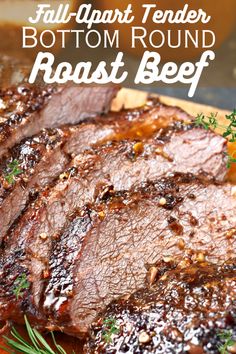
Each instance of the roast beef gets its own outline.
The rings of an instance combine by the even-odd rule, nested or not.
[[[95,200],[111,190],[119,191],[128,189],[135,185],[148,180],[154,180],[173,171],[180,172],[205,173],[220,180],[224,178],[227,169],[224,154],[225,140],[210,132],[188,125],[175,122],[167,129],[162,129],[151,139],[147,139],[142,142],[130,142],[126,141],[116,142],[89,150],[77,156],[74,160],[69,170],[61,174],[59,181],[55,186],[46,190],[28,209],[19,221],[17,226],[8,236],[14,240],[16,236],[25,241],[32,261],[32,272],[34,276],[33,292],[37,303],[39,302],[38,294],[41,294],[41,275],[50,255],[52,238],[59,233],[68,222],[68,216],[72,214],[75,209]],[[79,137],[77,141],[79,150],[83,145]],[[41,238],[40,235],[47,235],[47,240]],[[202,154],[203,144],[207,150]],[[80,127],[76,135],[80,137]],[[25,195],[27,191],[19,188]],[[72,143],[73,149],[77,150],[73,142]],[[19,204],[14,208],[19,208]],[[200,140],[202,145],[198,144]]]
[[[8,156],[0,161],[0,213],[1,226],[0,235],[0,243],[8,229],[25,207],[30,198],[32,199],[36,197],[41,188],[51,183],[66,167],[70,160],[69,154],[65,153],[63,146],[70,133],[69,129],[67,130],[56,129],[52,130],[44,130],[39,134],[31,138],[24,139],[21,143],[12,148]]]
[[[69,334],[81,336],[87,333],[89,327],[97,316],[110,302],[118,297],[133,293],[144,286],[149,268],[167,257],[178,257],[186,255],[219,263],[235,256],[235,209],[236,205],[235,188],[228,184],[216,184],[191,175],[181,174],[160,179],[152,183],[143,183],[141,187],[136,187],[128,192],[115,192],[111,190],[101,194],[98,202],[79,209],[66,219],[71,222],[59,236],[56,232],[51,240],[47,233],[29,233],[26,226],[23,234],[16,234],[5,245],[6,249],[1,258],[1,296],[0,315],[2,319],[10,318],[18,321],[22,320],[23,311],[27,314],[33,323],[52,329],[60,329]],[[24,291],[22,297],[16,299],[14,292],[16,281],[21,274],[25,274],[31,283],[30,288]],[[53,214],[55,220],[60,220],[63,212],[63,200],[55,202],[61,205],[60,212]],[[38,211],[36,207],[34,216],[28,223],[30,230]],[[41,278],[42,284],[35,286],[35,279],[38,283],[39,274]],[[50,214],[46,214],[45,218],[41,219],[42,225]],[[40,246],[36,247],[38,239]]]
[[[109,110],[111,101],[117,91],[117,87],[95,86],[81,86],[77,85],[63,86],[42,86],[38,85],[19,84],[18,86],[7,89],[0,90],[0,111],[1,115],[0,124],[0,157],[4,156],[8,149],[19,143],[23,139],[37,134],[44,128],[54,128],[64,124],[74,124],[79,122],[86,118],[105,112]]]
[[[1,224],[0,237],[0,243],[6,232],[25,207],[29,199],[29,196],[33,197],[43,187],[50,183],[63,171],[70,160],[70,156],[78,154],[94,145],[97,145],[108,140],[119,140],[123,138],[127,138],[131,139],[138,136],[142,138],[148,137],[155,131],[169,124],[173,119],[187,123],[190,119],[188,115],[177,108],[164,106],[154,99],[150,99],[145,106],[138,109],[128,110],[124,110],[120,112],[88,119],[83,123],[74,126],[66,127],[56,130],[45,130],[32,138],[26,138],[19,144],[13,147],[5,157],[0,160],[0,168],[1,172],[0,177],[1,182],[0,189],[0,220]],[[222,162],[222,153],[220,149],[224,150],[225,146],[225,141],[220,137],[212,135],[211,145],[214,144],[215,160],[216,165],[211,174],[220,179],[224,178],[225,172],[225,167],[220,173],[220,165]],[[211,169],[215,162],[210,159]],[[215,146],[219,143],[219,149]]]
[[[144,106],[134,109],[127,109],[117,112],[109,112],[109,114],[98,117],[94,119],[89,119],[80,125],[80,135],[74,140],[77,148],[78,144],[77,141],[79,138],[83,148],[82,152],[87,143],[88,149],[89,147],[104,144],[109,141],[136,140],[143,140],[152,137],[157,132],[170,126],[174,122],[181,122],[187,125],[193,123],[194,119],[180,108],[166,105],[161,103],[157,98],[149,98]],[[73,141],[71,138],[69,143],[72,151]]]
[[[236,336],[236,264],[235,260],[221,265],[210,264],[206,262],[190,264],[187,268],[184,260],[176,269],[165,271],[161,278],[151,287],[144,288],[129,297],[112,303],[96,322],[93,326],[90,340],[85,348],[86,353],[154,353],[162,354],[207,353],[211,354],[226,353],[234,353],[236,346],[235,342]],[[168,268],[166,264],[162,269]],[[227,341],[230,347],[226,346]]]

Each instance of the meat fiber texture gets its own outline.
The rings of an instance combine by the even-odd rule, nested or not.
[[[83,136],[84,130],[81,126],[81,135],[79,125],[58,129],[45,129],[39,133],[43,128],[50,128],[64,124],[78,123],[87,118],[91,119],[98,114],[107,112],[117,89],[113,87],[86,87],[78,86],[52,87],[47,86],[41,87],[22,84],[17,87],[0,91],[0,109],[1,113],[0,132],[0,165],[1,169],[0,178],[0,219],[1,223],[0,242],[9,228],[24,209],[30,199],[34,197],[42,188],[50,184],[67,166],[71,159],[71,155],[82,151],[89,146],[88,141],[81,142],[80,135]],[[108,132],[105,128],[103,134],[98,129],[92,140],[104,138]],[[87,132],[93,127],[94,123],[87,126]],[[14,175],[14,163],[19,173]],[[25,138],[32,135],[33,137]]]
[[[235,259],[220,265],[212,264],[203,260],[191,263],[189,259],[182,260],[177,266],[171,263],[170,258],[160,266],[155,283],[142,289],[125,299],[121,299],[111,304],[92,327],[91,338],[85,348],[85,353],[159,353],[163,354],[178,353],[199,353],[218,354],[220,347],[224,348],[226,341],[223,336],[231,332],[229,337],[234,338],[236,333],[235,307],[236,289],[235,285],[236,279],[236,266]],[[235,345],[231,346],[230,354],[234,352]]]
[[[154,155],[166,155],[166,159],[156,158],[158,163],[163,161],[163,167],[158,175],[162,175],[171,169],[197,173],[201,170],[218,180],[224,179],[226,172],[224,152],[226,148],[226,140],[210,132],[206,132],[202,129],[195,129],[190,133],[190,127],[191,118],[178,108],[165,106],[151,99],[146,105],[139,109],[129,110],[88,119],[79,125],[65,127],[58,129],[44,130],[31,138],[24,139],[18,144],[14,146],[0,162],[1,167],[0,214],[1,225],[0,242],[9,228],[25,208],[30,199],[34,198],[44,187],[49,187],[58,176],[67,167],[73,156],[93,147],[109,141],[132,140],[136,141],[145,140],[145,155],[149,154],[148,145],[153,151]],[[117,145],[113,147],[113,153],[108,149],[107,157],[108,165],[112,162],[108,159],[118,162],[119,155],[115,151],[123,148]],[[173,136],[171,144],[165,144],[164,138],[168,140],[173,131],[182,129],[189,132]],[[9,184],[8,179],[12,172],[11,165],[17,162],[17,167],[20,172],[12,178]],[[201,155],[196,149],[201,149],[201,144],[205,146],[205,153]],[[178,150],[179,157],[175,153],[175,161],[172,161],[172,151]],[[151,136],[157,137],[157,142],[149,140]],[[130,162],[122,167],[121,171],[129,167]],[[163,137],[158,138],[157,132]],[[100,156],[95,150],[94,155]],[[196,156],[193,160],[192,157],[196,152]],[[105,149],[100,153],[107,153]],[[122,164],[121,158],[118,163]],[[83,161],[88,157],[84,156]],[[169,124],[168,133],[166,131]],[[88,160],[92,160],[89,155]],[[154,165],[152,169],[157,169]]]
[[[33,269],[35,274],[34,279],[33,291],[35,295],[35,301],[39,304],[42,283],[41,274],[49,260],[53,240],[55,235],[59,234],[68,223],[72,214],[80,207],[97,200],[111,191],[119,191],[126,190],[148,180],[153,180],[174,172],[172,171],[183,172],[187,171],[198,174],[206,173],[213,178],[222,180],[227,172],[224,153],[225,145],[225,140],[215,134],[202,129],[196,128],[191,124],[175,122],[168,128],[162,129],[156,132],[151,139],[144,140],[142,144],[130,141],[113,142],[82,153],[75,158],[68,170],[61,174],[59,179],[52,188],[47,188],[35,201],[30,204],[11,232],[6,236],[5,244],[19,236],[22,240],[26,237]],[[78,138],[78,148],[82,149],[83,145]],[[203,143],[206,147],[205,154],[202,154],[202,147]],[[81,137],[80,126],[76,136]],[[27,189],[19,189],[26,195]],[[3,225],[9,218],[5,215]],[[76,146],[72,143],[74,151]],[[196,159],[191,159],[193,154]],[[198,145],[200,140],[202,145]],[[10,208],[11,213],[14,208]],[[15,208],[19,207],[18,203]]]
[[[0,284],[0,319],[23,322],[23,314],[27,314],[32,324],[43,329],[59,329],[69,334],[81,337],[86,335],[92,323],[112,300],[136,291],[145,285],[148,264],[156,264],[168,255],[184,256],[197,250],[212,261],[222,262],[225,258],[233,255],[234,240],[230,235],[234,234],[234,219],[233,210],[235,202],[230,184],[221,185],[227,173],[226,162],[226,140],[212,132],[196,127],[191,117],[178,108],[166,106],[155,100],[150,100],[142,108],[96,117],[89,117],[78,125],[49,130],[45,130],[32,138],[24,140],[6,153],[2,159],[3,172],[1,178],[4,183],[9,164],[17,156],[22,173],[14,179],[13,185],[3,187],[1,198],[10,211],[5,208],[6,216],[0,213],[5,228],[1,235],[3,242],[0,254],[1,277]],[[31,284],[19,297],[15,296],[16,281],[24,274]],[[48,105],[58,93],[53,89],[45,99]],[[13,196],[20,200],[19,208],[11,208]],[[17,194],[23,185],[27,186],[23,195]],[[212,236],[212,222],[217,225]],[[216,198],[223,202],[216,206]]]
[[[0,90],[0,110],[1,114],[0,129],[0,158],[12,147],[17,144],[23,139],[37,134],[44,128],[54,128],[66,124],[75,124],[89,117],[109,111],[111,101],[117,93],[118,88],[105,86],[86,86],[76,85],[54,86],[20,84],[11,88]]]
[[[148,265],[158,264],[165,257],[182,257],[197,254],[204,255],[209,261],[223,263],[225,259],[234,258],[235,212],[236,201],[231,184],[216,184],[189,175],[181,174],[137,187],[128,192],[109,192],[101,196],[100,202],[77,210],[69,219],[67,226],[61,234],[54,234],[53,239],[47,238],[47,234],[35,235],[28,232],[26,228],[24,233],[17,234],[6,243],[7,247],[1,256],[1,266],[2,272],[0,306],[1,318],[5,319],[10,318],[20,322],[25,312],[34,324],[52,329],[60,329],[69,334],[84,337],[92,323],[110,302],[118,297],[133,293],[144,286],[146,281]],[[25,296],[17,300],[13,293],[15,279],[22,273],[27,274],[32,286],[25,291]],[[40,242],[40,247],[35,247],[41,237],[46,243]],[[29,219],[29,229],[32,224]]]

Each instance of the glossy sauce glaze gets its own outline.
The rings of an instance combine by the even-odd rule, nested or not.
[[[78,340],[74,339],[74,338],[59,334],[58,337],[58,341],[67,351],[68,354],[73,352],[74,349],[75,353],[79,353],[82,352],[83,343],[82,343]],[[175,230],[176,229],[176,225],[173,224],[172,226]],[[196,221],[194,220],[190,221],[194,223]],[[0,353],[4,353],[4,351],[0,352]],[[20,329],[23,331],[24,331],[22,328]],[[50,335],[49,337],[46,338],[50,338]],[[67,347],[69,349],[66,349]],[[7,332],[6,333],[7,335]]]
[[[63,346],[64,350],[65,349],[68,354],[73,353],[73,351],[77,354],[82,353],[83,343],[77,339],[67,336],[63,334],[57,334],[56,338],[58,343]],[[133,132],[131,132],[129,138],[139,138],[143,136],[150,136],[154,133],[153,132],[160,128],[154,125],[152,127],[151,125],[147,126],[140,124],[140,130],[136,130]],[[236,166],[232,165],[229,175],[230,180],[236,181]],[[23,336],[27,334],[23,326],[17,326],[17,328]],[[3,334],[8,336],[9,334],[9,330],[8,330]],[[50,343],[50,335],[45,336],[49,341]],[[1,338],[0,343],[0,345],[5,342]],[[235,143],[233,147],[231,146],[232,151],[234,151],[235,147]],[[0,348],[0,353],[7,353],[1,349]],[[117,140],[119,140],[123,137],[119,137],[119,139]]]
[[[31,138],[25,139],[19,144],[13,147],[10,153],[0,160],[0,206],[6,195],[11,193],[16,183],[8,183],[6,178],[11,172],[10,166],[13,161],[17,161],[17,166],[20,170],[20,174],[13,177],[15,182],[19,180],[21,181],[23,186],[28,182],[30,177],[33,173],[34,169],[39,161],[43,158],[43,154],[48,150],[53,150],[61,141],[66,132],[59,129],[53,129],[49,130],[45,130],[36,136]]]
[[[54,88],[50,86],[42,88],[42,87],[27,85],[29,84],[23,84],[12,88],[4,90],[0,90],[0,111],[1,115],[0,122],[0,133],[5,135],[15,126],[21,123],[23,119],[27,119],[30,114],[36,111],[41,109],[46,101],[50,98],[51,94],[54,92]]]

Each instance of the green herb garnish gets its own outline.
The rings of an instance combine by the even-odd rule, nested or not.
[[[219,334],[219,338],[225,343],[218,347],[220,354],[229,354],[228,349],[228,348],[232,346],[236,343],[232,338],[232,332],[230,331],[225,331]]]
[[[197,126],[201,126],[207,130],[211,128],[216,129],[218,126],[217,117],[217,113],[215,114],[211,113],[210,116],[205,116],[201,113],[202,114],[198,114],[195,120],[196,127]]]
[[[19,334],[15,328],[12,329],[11,334],[14,339],[11,339],[7,337],[3,336],[4,339],[9,348],[4,347],[0,345],[0,348],[11,354],[19,353],[28,354],[66,354],[65,350],[56,342],[55,338],[53,333],[51,333],[53,341],[56,351],[54,351],[43,337],[36,329],[32,328],[25,315],[25,322],[28,335],[30,341],[28,342]]]
[[[120,330],[118,325],[116,319],[115,319],[111,317],[110,318],[104,319],[103,323],[104,327],[103,333],[102,335],[102,339],[107,343],[111,343],[112,341],[112,335],[115,334],[119,334]]]
[[[225,153],[227,157],[227,167],[228,169],[231,168],[231,164],[234,163],[236,163],[236,158],[235,158],[227,153]]]
[[[25,290],[28,289],[30,286],[30,282],[29,282],[25,273],[24,273],[18,277],[15,281],[14,284],[14,288],[13,292],[18,300],[20,296],[21,298]]]
[[[236,108],[230,115],[226,115],[226,119],[230,121],[230,123],[226,130],[223,134],[224,137],[229,137],[229,141],[231,142],[235,142],[236,140],[236,130],[232,128],[236,128]]]
[[[13,160],[12,162],[7,165],[7,171],[9,171],[5,177],[5,179],[9,184],[13,184],[15,181],[15,177],[19,175],[23,172],[19,167],[19,162],[17,160]]]
[[[217,118],[217,112],[216,114],[212,113],[208,116],[203,115],[202,113],[198,115],[197,116],[195,122],[196,126],[200,126],[206,129],[206,130],[211,129],[220,129],[222,132],[223,137],[228,138],[229,142],[233,143],[236,142],[236,128],[236,116],[236,108],[230,115],[226,115],[226,119],[230,121],[228,126],[219,124]],[[232,163],[236,163],[236,158],[235,158],[227,153],[226,154],[228,158],[227,163],[227,168],[230,168]]]

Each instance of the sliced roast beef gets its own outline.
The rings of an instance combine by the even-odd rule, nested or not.
[[[86,219],[91,218],[85,237],[83,227],[77,234],[77,253],[68,238],[67,244],[62,236],[61,248],[57,243],[55,249],[51,253],[50,266],[48,270],[49,280],[45,291],[44,310],[50,318],[55,318],[55,322],[50,320],[50,325],[61,324],[70,317],[70,321],[64,327],[68,333],[81,334],[86,332],[100,310],[113,299],[133,292],[142,287],[145,281],[147,268],[160,262],[163,257],[175,257],[193,253],[200,259],[206,257],[211,261],[220,262],[235,256],[235,209],[236,203],[235,192],[231,185],[218,186],[182,176],[162,180],[152,185],[144,186],[142,191],[138,190],[134,193],[121,196],[117,198],[113,196],[111,201],[89,209],[85,215],[78,214],[77,224],[84,225]],[[66,270],[67,277],[61,279],[59,283],[56,274],[60,274],[62,266],[59,260],[63,254],[63,266]]]
[[[79,125],[66,127],[56,130],[45,130],[32,138],[26,138],[19,144],[12,148],[6,156],[0,160],[0,168],[1,172],[0,177],[1,182],[0,189],[0,219],[1,223],[0,238],[0,242],[8,229],[25,207],[28,201],[30,196],[48,184],[60,174],[66,166],[70,160],[70,155],[75,155],[80,153],[92,146],[110,140],[117,140],[121,139],[121,135],[128,137],[129,131],[133,132],[136,128],[140,130],[145,124],[145,130],[149,125],[151,132],[153,129],[153,121],[156,120],[155,128],[167,125],[173,119],[185,119],[187,122],[187,115],[175,108],[163,106],[154,100],[150,100],[145,106],[139,109],[128,110],[112,114],[102,117],[90,118],[85,122]],[[224,140],[220,139],[218,147],[223,149]],[[221,178],[226,171],[222,168],[222,176],[215,176]],[[166,117],[165,123],[163,117],[164,113]],[[217,165],[216,170],[220,167]]]
[[[32,260],[32,272],[34,276],[34,295],[38,305],[40,298],[42,282],[41,278],[42,270],[49,259],[53,237],[58,234],[68,222],[68,218],[75,209],[100,198],[111,190],[119,191],[128,189],[147,180],[154,180],[173,171],[180,172],[188,171],[197,174],[205,172],[210,176],[220,179],[224,177],[227,169],[224,154],[225,140],[211,132],[188,125],[177,122],[165,130],[161,130],[152,139],[148,139],[141,142],[130,142],[126,141],[110,143],[100,147],[92,149],[77,156],[74,160],[70,169],[61,175],[58,183],[53,187],[48,189],[32,204],[19,221],[17,226],[7,237],[13,239],[13,244],[16,237],[22,239],[23,244],[27,244],[27,250]],[[201,153],[203,145],[205,146],[205,154]],[[81,149],[80,138],[77,143]],[[40,237],[40,235],[46,236],[47,239]]]
[[[7,89],[0,90],[0,111],[1,115],[0,126],[0,158],[6,153],[8,149],[17,144],[23,139],[27,137],[32,136],[38,133],[44,128],[54,128],[64,124],[74,124],[79,122],[86,118],[105,112],[109,110],[111,101],[117,92],[117,87],[95,86],[60,86],[56,87],[48,86],[34,86],[26,84],[19,84],[18,86]]]
[[[220,352],[235,353],[236,327],[236,260],[220,265],[216,265],[205,262],[192,264],[188,267],[184,266],[182,261],[176,269],[166,271],[155,285],[138,291],[127,299],[121,299],[111,304],[93,326],[90,340],[85,348],[85,353],[154,353],[158,354],[185,353],[203,353],[216,354]]]
[[[7,242],[7,248],[1,258],[1,267],[2,271],[0,313],[1,318],[10,318],[20,321],[23,311],[30,317],[33,323],[52,329],[59,328],[69,334],[83,336],[99,313],[114,299],[134,292],[144,286],[149,268],[167,257],[178,257],[186,255],[202,259],[207,258],[213,262],[222,262],[235,256],[235,209],[236,205],[235,188],[228,184],[220,185],[188,175],[177,175],[146,184],[129,191],[116,193],[111,190],[100,196],[101,202],[90,205],[67,217],[70,222],[61,235],[55,233],[53,238],[48,237],[48,232],[32,234],[31,227],[38,214],[37,208],[28,223],[29,229],[25,225],[24,234],[15,234],[15,240],[11,239],[12,245]],[[25,274],[31,283],[30,289],[23,290],[22,297],[16,299],[14,292],[16,281],[21,274]],[[61,204],[61,212],[54,214],[54,220],[60,220],[63,208],[63,202],[54,201]],[[50,225],[47,219],[50,214],[47,213],[40,223]]]
[[[84,150],[84,147],[89,147],[104,144],[109,141],[135,140],[137,139],[142,140],[150,138],[157,132],[170,126],[174,122],[181,122],[187,125],[193,124],[193,118],[179,108],[170,106],[160,103],[158,99],[154,98],[150,98],[144,106],[136,109],[123,110],[119,112],[109,112],[109,114],[94,119],[90,119],[80,125],[80,135],[74,139],[70,139],[69,144],[71,150],[73,150],[73,143],[74,141],[78,153]],[[78,138],[82,145],[83,149],[78,152]]]
[[[60,174],[66,167],[69,162],[69,156],[63,150],[63,143],[67,135],[65,131],[58,129],[46,130],[32,138],[27,138],[13,148],[8,156],[0,161],[0,167],[1,172],[0,177],[0,217],[1,223],[0,238],[0,242],[8,229],[25,207],[30,198],[34,198],[39,190],[44,186],[48,184]]]
[[[188,125],[183,125],[178,122],[167,129],[159,131],[153,138],[140,141],[130,141],[112,142],[89,150],[76,156],[68,170],[61,174],[57,183],[51,188],[47,188],[28,209],[19,221],[18,225],[8,236],[12,234],[27,235],[33,240],[38,240],[38,235],[47,233],[49,240],[63,228],[67,221],[67,217],[77,208],[94,201],[110,189],[117,191],[126,190],[137,184],[150,180],[154,180],[173,172],[188,172],[196,174],[205,174],[216,180],[223,180],[227,172],[225,152],[225,140],[213,133]],[[79,126],[78,132],[73,134],[77,138],[78,148],[72,141],[73,149],[67,142],[65,150],[77,151],[83,148]],[[32,249],[34,249],[34,243],[31,243]]]

